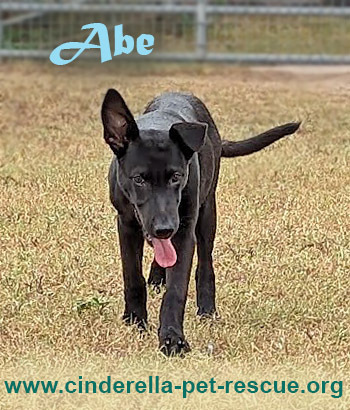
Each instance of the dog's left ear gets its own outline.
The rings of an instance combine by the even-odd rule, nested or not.
[[[207,124],[203,123],[177,123],[171,126],[170,133],[170,137],[174,142],[178,143],[186,158],[190,159],[194,153],[199,151],[203,144],[204,144],[207,130]]]
[[[101,114],[104,130],[104,138],[106,142],[119,159],[125,152],[130,141],[137,138],[139,134],[138,128],[134,119],[134,118],[121,95],[115,89],[109,89],[104,99],[102,106]]]

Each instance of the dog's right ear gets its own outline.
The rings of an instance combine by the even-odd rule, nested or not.
[[[109,89],[104,99],[102,106],[101,114],[104,130],[104,138],[106,142],[119,159],[124,154],[130,141],[137,138],[139,134],[138,128],[134,119],[134,118],[121,95],[115,89]]]

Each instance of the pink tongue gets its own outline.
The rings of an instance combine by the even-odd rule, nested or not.
[[[154,250],[155,258],[156,261],[161,267],[166,268],[171,267],[176,264],[177,259],[177,255],[174,247],[170,239],[160,239],[152,238],[152,242]]]

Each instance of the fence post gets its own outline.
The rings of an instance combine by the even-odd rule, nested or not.
[[[3,41],[3,13],[1,9],[0,10],[0,51],[4,48]],[[2,58],[0,54],[0,63],[2,62]]]
[[[206,60],[207,48],[207,0],[197,0],[197,7],[196,24],[197,28],[196,41],[196,53],[199,60]]]

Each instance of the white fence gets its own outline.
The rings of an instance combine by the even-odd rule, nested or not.
[[[48,58],[52,49],[63,42],[84,40],[87,34],[80,29],[85,24],[95,22],[103,22],[111,31],[116,24],[124,24],[125,33],[136,35],[143,33],[153,34],[155,38],[155,50],[147,59],[265,63],[350,63],[350,0],[246,0],[149,0],[94,1],[88,0],[64,1],[45,1],[7,2],[3,0],[0,4],[0,57],[17,58]]]

